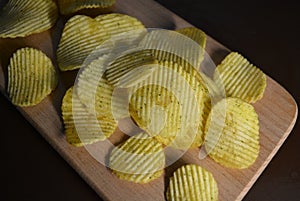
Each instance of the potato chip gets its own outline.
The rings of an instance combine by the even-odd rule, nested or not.
[[[108,115],[104,115],[97,117],[94,115],[89,113],[87,109],[80,101],[77,94],[73,89],[72,86],[66,93],[63,99],[62,106],[62,115],[64,123],[65,129],[65,133],[67,141],[71,144],[78,147],[104,140],[108,138],[116,130],[117,124],[113,118]]]
[[[109,83],[115,86],[119,86],[121,78],[126,79],[124,76],[129,76],[128,72],[135,70],[140,67],[149,68],[151,64],[155,64],[159,63],[157,61],[152,54],[150,50],[137,50],[119,57],[111,63],[106,71],[106,77]],[[139,75],[141,79],[145,79],[145,75],[149,75],[148,73],[144,73]]]
[[[195,27],[187,27],[189,28],[184,28],[176,30],[176,32],[180,33],[190,38],[196,42],[204,49],[205,49],[206,45],[206,34],[201,30]]]
[[[205,132],[205,148],[210,157],[217,162],[227,167],[240,169],[247,168],[255,162],[259,152],[259,124],[258,117],[253,107],[249,104],[237,98],[226,98],[214,105],[206,123]]]
[[[87,57],[98,47],[113,36],[116,36],[125,32],[136,31],[140,29],[144,30],[145,29],[141,22],[134,18],[126,15],[118,14],[108,14],[104,15],[101,15],[93,19],[87,16],[79,15],[72,17],[66,24],[64,28],[57,52],[57,57],[59,66],[62,71],[72,70],[80,68],[84,62]],[[128,40],[132,40],[132,38],[128,37]],[[134,37],[138,37],[135,34]]]
[[[8,67],[8,94],[13,104],[20,106],[31,106],[35,105],[39,103],[56,88],[58,81],[58,76],[54,67],[50,59],[42,52],[38,50],[31,48],[22,48],[15,52],[10,60],[10,63]]]
[[[115,13],[111,13],[113,14],[100,15],[94,19],[99,22],[104,29],[110,36],[114,36],[125,32],[135,31],[140,29],[144,31],[145,31],[145,28],[141,21],[133,17],[123,14]]]
[[[266,87],[266,75],[259,69],[253,65],[248,62],[245,58],[236,52],[232,52],[223,60],[221,64],[217,66],[214,75],[214,79],[218,86],[224,86],[226,93],[226,97],[232,97],[239,98],[249,103],[253,103],[262,98]]]
[[[28,0],[24,1],[16,0],[9,0],[0,13],[0,38],[9,38],[24,37],[33,34],[42,32],[47,30],[54,26],[58,18],[58,13],[56,4],[51,0]]]
[[[58,1],[59,5],[61,14],[66,15],[68,15],[74,13],[83,9],[100,8],[107,8],[111,7],[115,4],[115,0],[60,0]]]
[[[200,146],[203,142],[204,120],[205,112],[209,114],[205,108],[206,92],[197,78],[188,73],[177,63],[165,61],[160,63],[161,66],[148,78],[133,88],[129,107],[131,115],[138,125],[159,141],[166,145],[181,149]]]
[[[189,38],[185,36],[174,31],[166,30],[154,30],[149,32],[141,42],[140,47],[147,49],[151,49],[156,57],[159,61],[171,61],[179,63],[182,65],[184,65],[179,61],[184,60],[195,68],[198,69],[202,60],[199,55],[203,55],[204,51],[203,47],[199,46],[196,42]]]
[[[167,191],[166,196],[167,201],[218,201],[218,187],[216,182],[213,176],[210,172],[200,166],[193,164],[183,166],[175,171],[170,179],[169,186]]]
[[[98,22],[91,18],[86,16],[80,15],[76,15],[70,19],[65,25],[59,45],[57,52],[57,58],[59,66],[62,71],[72,70],[80,68],[87,56],[98,46],[105,40],[110,37],[108,35]]]
[[[175,31],[186,36],[190,38],[195,41],[195,42],[199,44],[199,46],[204,50],[202,51],[201,51],[199,56],[200,64],[203,61],[204,57],[204,52],[206,45],[206,34],[201,30],[197,28],[193,27],[187,27],[189,28],[185,28],[177,30]]]
[[[137,183],[147,183],[153,180],[159,178],[163,174],[163,170],[165,165],[165,156],[162,144],[150,137],[145,133],[141,133],[131,137],[126,141],[122,144],[118,146],[113,149],[110,155],[109,162],[109,167],[118,178],[129,181]]]

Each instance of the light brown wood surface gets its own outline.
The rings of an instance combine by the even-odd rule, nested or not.
[[[61,80],[57,89],[39,105],[27,108],[17,108],[24,116],[41,134],[90,185],[104,200],[115,200],[113,201],[130,200],[159,201],[164,199],[165,192],[169,177],[176,168],[187,163],[195,163],[200,165],[212,172],[217,181],[219,190],[219,199],[224,201],[241,200],[274,156],[289,134],[295,123],[297,115],[297,106],[291,95],[277,83],[268,76],[267,83],[267,87],[263,99],[253,105],[259,115],[260,125],[260,143],[261,147],[259,156],[255,163],[250,168],[243,170],[235,170],[222,167],[207,157],[203,160],[199,160],[198,155],[198,150],[191,150],[184,154],[184,156],[170,167],[166,168],[165,175],[153,182],[143,185],[135,184],[120,180],[113,175],[106,167],[98,162],[89,154],[85,148],[77,148],[70,145],[66,142],[63,132],[60,107],[62,98],[66,89],[71,86],[77,72],[69,73],[61,73]],[[55,53],[63,26],[64,19],[60,19],[56,26],[49,31],[23,38],[11,40],[12,39],[0,39],[0,56],[1,60],[0,77],[0,91],[5,94],[7,83],[7,67],[9,58],[16,49],[27,46],[39,48],[55,61]],[[191,25],[163,7],[151,0],[119,0],[114,11],[124,13],[137,17],[149,28],[155,28],[176,29],[186,27]],[[219,63],[229,51],[228,49],[208,36],[207,51],[211,56],[215,63]],[[106,156],[110,147],[104,147],[100,142],[87,147],[93,151],[98,151],[100,158]],[[115,137],[111,139],[115,142],[121,141]],[[115,136],[118,136],[119,131],[117,131]]]

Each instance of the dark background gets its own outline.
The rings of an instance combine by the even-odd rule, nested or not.
[[[287,1],[267,1],[263,2],[255,1],[224,1],[220,2],[214,1],[190,0],[179,1],[169,0],[157,0],[163,5],[202,30],[232,50],[238,51],[285,87],[300,104],[300,28],[300,5]],[[63,201],[67,200],[78,201],[84,200],[89,201],[101,200],[97,195],[85,182],[19,113],[4,97],[0,94],[0,120],[1,124],[0,131],[1,138],[0,143],[0,164],[1,200],[48,201]],[[300,199],[300,126],[298,121],[294,129],[280,150],[249,192],[244,200],[249,201],[263,200],[268,201],[295,201]]]

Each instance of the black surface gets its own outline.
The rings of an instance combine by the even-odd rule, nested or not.
[[[300,23],[300,6],[287,1],[279,2],[271,1],[267,2],[251,1],[238,1],[234,3],[227,1],[218,2],[214,1],[188,0],[183,1],[165,0],[157,0],[163,5],[196,26],[202,29],[208,34],[213,37],[232,50],[239,51],[251,61],[256,64],[293,94],[299,104],[300,98],[300,31],[299,27]],[[63,201],[67,200],[78,201],[84,200],[89,201],[101,200],[97,195],[80,177],[15,109],[4,97],[0,94],[0,119],[1,125],[0,129],[1,141],[0,151],[1,161],[0,170],[1,188],[0,200],[57,201]],[[248,201],[258,200],[271,201],[298,201],[300,197],[300,126],[298,122],[291,134],[278,153],[250,191],[244,200]]]

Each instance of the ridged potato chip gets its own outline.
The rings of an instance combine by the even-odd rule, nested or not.
[[[208,115],[208,110],[205,109],[205,103],[207,94],[204,88],[197,78],[188,73],[177,63],[165,61],[158,64],[162,65],[146,79],[132,88],[132,93],[129,107],[131,115],[138,125],[159,141],[166,145],[181,149],[186,149],[192,147],[198,147],[203,143],[204,117]]]
[[[116,121],[112,117],[108,115],[98,116],[98,117],[94,115],[89,113],[86,107],[81,103],[75,89],[75,92],[72,86],[66,93],[63,99],[62,106],[62,116],[64,123],[66,139],[71,144],[78,147],[104,140],[108,138],[115,130],[117,126]]]
[[[253,65],[248,62],[243,56],[236,52],[232,52],[222,61],[220,65],[218,65],[215,71],[214,75],[214,79],[218,86],[224,86],[226,92],[226,96],[229,97],[239,98],[249,103],[253,103],[262,98],[266,87],[266,75],[259,69]]]
[[[8,94],[13,104],[20,106],[31,106],[35,105],[39,103],[56,88],[58,81],[58,76],[56,71],[53,65],[51,60],[42,52],[38,50],[31,48],[23,48],[16,51],[10,59],[10,63],[8,67]]]
[[[54,26],[58,18],[58,12],[56,4],[51,0],[28,0],[24,1],[20,0],[9,0],[8,2],[1,11],[0,16],[0,38],[9,38],[24,37],[33,34],[42,32],[47,30]]]
[[[120,79],[123,78],[122,80],[127,79],[122,76],[126,76],[128,77],[130,76],[129,72],[135,70],[140,67],[149,68],[151,64],[155,64],[159,63],[157,61],[152,54],[150,50],[137,50],[121,56],[117,58],[109,65],[107,70],[105,74],[107,79],[109,83],[117,87],[120,83]],[[146,74],[146,76],[150,74],[147,73],[142,73],[144,74],[139,74],[140,78],[140,79],[144,79]]]
[[[259,153],[259,123],[257,114],[251,105],[237,98],[226,98],[214,105],[208,118],[205,129],[205,143],[204,141],[205,148],[210,157],[217,162],[227,167],[240,169],[247,168],[254,163]],[[214,118],[210,117],[214,116]]]
[[[111,13],[113,14],[100,15],[94,19],[99,22],[106,32],[111,36],[115,36],[122,33],[126,32],[135,31],[140,29],[144,31],[145,31],[145,27],[142,23],[142,22],[135,18],[124,14],[115,13]]]
[[[184,64],[179,62],[182,60],[185,61],[197,69],[200,65],[200,64],[203,59],[198,55],[203,55],[205,49],[202,47],[193,40],[188,37],[181,34],[177,32],[168,30],[154,30],[149,32],[141,42],[139,47],[146,49],[151,49],[156,57],[159,61],[171,61],[179,63],[182,65]]]
[[[111,7],[115,4],[115,0],[60,0],[58,1],[59,5],[61,14],[66,15],[68,15],[74,13],[83,9],[100,8],[107,8]]]
[[[109,36],[98,22],[91,18],[86,16],[81,15],[77,15],[68,20],[68,21],[65,25],[59,45],[57,52],[57,58],[59,66],[62,71],[72,70],[80,68],[87,56],[98,46],[105,40],[110,37]]]
[[[204,52],[206,45],[206,39],[207,41],[206,35],[203,31],[197,28],[193,27],[187,27],[189,28],[185,28],[177,30],[175,31],[186,36],[190,38],[195,41],[195,42],[199,44],[199,45],[203,50],[204,51],[200,51],[200,53],[199,57],[200,63],[203,61],[204,57]]]
[[[71,18],[66,24],[64,28],[57,52],[57,57],[59,66],[62,71],[72,70],[80,68],[84,62],[87,57],[98,47],[105,41],[109,40],[110,38],[126,32],[132,31],[136,31],[140,29],[144,30],[145,29],[141,22],[134,18],[126,15],[120,14],[107,14],[105,15],[101,15],[93,19],[89,17],[81,15],[77,15]],[[128,40],[132,40],[132,38],[128,37]]]
[[[166,196],[167,201],[218,201],[218,187],[216,182],[213,176],[210,172],[199,166],[194,164],[193,164],[183,166],[175,171],[170,179],[169,186],[167,191]]]
[[[122,144],[118,146],[113,149],[110,155],[109,162],[109,166],[112,171],[115,175],[121,179],[137,183],[147,183],[153,180],[159,178],[163,174],[163,170],[165,165],[165,156],[162,144],[157,141],[145,133],[141,133],[131,137],[126,141]]]
[[[206,34],[201,30],[195,27],[187,27],[189,28],[184,28],[176,30],[176,32],[180,33],[190,38],[196,42],[204,49],[205,49],[206,45]]]

